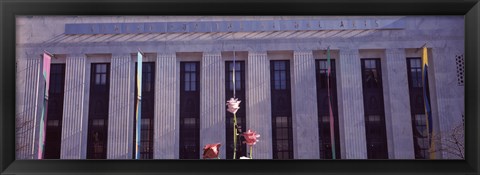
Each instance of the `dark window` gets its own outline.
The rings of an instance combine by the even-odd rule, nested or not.
[[[106,159],[107,140],[108,132],[108,113],[109,105],[110,63],[93,63],[91,67],[90,93],[89,102],[88,136],[87,143],[87,159]]]
[[[235,86],[236,88],[235,93],[235,97],[241,101],[240,108],[236,113],[238,129],[240,135],[237,138],[237,148],[236,158],[238,159],[242,156],[246,156],[247,154],[246,148],[245,144],[242,144],[243,138],[244,137],[240,137],[242,132],[246,132],[246,124],[245,120],[246,112],[245,103],[246,105],[245,90],[245,63],[242,61],[235,61]],[[227,111],[226,112],[226,118],[227,116],[226,125],[226,159],[232,159],[233,157],[233,114]],[[225,84],[226,94],[226,101],[233,97],[233,71],[234,65],[232,61],[226,61],[226,75],[227,75]]]
[[[383,94],[380,59],[362,59],[361,64],[362,72],[363,97],[365,117],[365,125],[367,153],[368,159],[388,159],[388,152],[386,136],[385,115],[384,109]]]
[[[426,125],[426,116],[423,114],[413,114],[414,121],[412,122],[414,126],[413,125],[414,144],[415,158],[418,159],[424,159],[428,158],[428,151],[429,147],[428,140],[428,133]]]
[[[242,61],[236,61],[235,65],[234,66],[233,61],[227,61],[226,63],[227,73],[226,71],[228,77],[226,79],[228,83],[228,88],[233,94],[233,72],[235,67],[235,90],[238,91],[242,90],[244,79],[244,78],[242,75],[244,74],[244,70],[242,69],[244,66],[244,62]]]
[[[197,91],[198,85],[197,87],[198,78],[196,75],[196,74],[198,71],[198,69],[196,65],[192,63],[185,63],[183,69],[184,67],[184,76],[183,80],[184,84],[184,90],[187,91]]]
[[[409,70],[410,82],[411,86],[415,88],[421,88],[422,86],[422,78],[421,73],[422,69],[421,64],[421,59],[408,59],[409,68],[408,72]]]
[[[328,73],[327,60],[317,60],[316,63],[317,97],[317,101],[319,133],[320,159],[332,159],[332,149],[330,129],[330,121],[328,89],[327,82],[328,78],[327,73]],[[329,85],[330,87],[330,97],[332,109],[334,119],[335,155],[336,159],[340,159],[340,152],[339,129],[337,101],[336,79],[335,64],[335,60],[331,60],[331,69]]]
[[[286,90],[287,88],[287,69],[286,67],[288,66],[285,61],[274,61],[273,64],[273,81],[274,89],[277,90]]]
[[[99,64],[94,68],[96,69],[95,76],[95,85],[104,85],[106,84],[107,76],[107,65],[105,64]]]
[[[272,129],[272,133],[273,159],[293,159],[293,143],[292,122],[291,101],[290,78],[289,79],[290,71],[290,62],[282,60],[282,61],[276,60],[271,62],[271,91]]]
[[[180,154],[180,159],[200,159],[199,127],[200,104],[199,81],[200,76],[199,71],[199,62],[181,62],[180,69],[181,73],[180,90],[181,88],[180,95],[180,148],[179,146]]]
[[[370,59],[364,59],[362,63],[363,63],[363,70],[362,72],[364,77],[364,81],[363,82],[365,87],[371,89],[381,88],[382,84],[381,83],[380,73],[378,72],[380,67],[379,64],[378,65],[376,64],[380,62],[378,61],[380,60]]]
[[[415,157],[417,159],[428,159],[428,151],[429,147],[428,142],[428,134],[426,126],[426,118],[425,113],[423,93],[422,76],[421,77],[422,72],[421,57],[416,57],[412,58],[407,58],[407,66],[409,87],[410,105],[411,111],[412,123]],[[429,94],[427,89],[427,98],[429,98]],[[427,88],[428,90],[428,83]]]
[[[142,86],[141,109],[141,125],[140,148],[139,147],[140,155],[140,159],[153,159],[153,128],[154,124],[153,120],[154,112],[154,100],[155,96],[154,92],[155,64],[152,62],[142,62]],[[134,116],[133,145],[133,158],[135,158],[136,140],[136,111]],[[135,80],[134,84],[135,88],[134,101],[134,111],[136,110],[137,102],[137,93],[138,89],[136,84],[137,80],[137,62],[135,68]]]
[[[65,64],[51,64],[50,77],[48,97],[47,120],[46,132],[44,150],[45,148],[44,157],[46,159],[60,159],[61,141],[62,124],[63,108],[64,93],[65,75]]]

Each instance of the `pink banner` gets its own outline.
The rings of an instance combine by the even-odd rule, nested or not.
[[[51,57],[49,54],[45,53],[43,55],[43,74],[45,86],[44,94],[44,98],[41,118],[40,121],[39,141],[38,148],[38,159],[43,159],[43,155],[44,149],[46,127],[47,113],[48,96],[49,90],[50,67],[51,61]]]
[[[43,56],[43,73],[46,84],[46,87],[45,92],[48,94],[46,94],[48,97],[49,84],[50,72],[51,56],[46,53],[44,53]]]

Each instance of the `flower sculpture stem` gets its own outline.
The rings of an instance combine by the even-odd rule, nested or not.
[[[253,152],[252,154],[253,150],[253,145],[251,145],[250,148],[250,159],[254,158],[252,156]]]
[[[233,159],[237,158],[236,157],[236,152],[237,140],[237,136],[239,135],[237,132],[238,127],[237,124],[236,113],[240,107],[239,106],[239,105],[241,101],[237,101],[239,100],[234,98],[229,98],[231,99],[227,101],[227,105],[228,107],[227,111],[231,112],[234,116],[233,121],[233,142],[234,140],[233,146],[234,150],[233,155]]]
[[[233,92],[233,98],[229,98],[231,99],[227,101],[227,105],[228,107],[227,111],[231,112],[234,116],[233,121],[233,135],[234,133],[233,139],[234,143],[233,148],[233,159],[236,159],[236,151],[237,141],[237,137],[239,134],[237,132],[238,127],[237,124],[236,113],[240,107],[239,106],[239,105],[241,101],[237,101],[239,100],[234,97],[236,97],[235,94],[236,87],[235,82],[235,66],[236,68],[235,61],[235,50],[233,53],[233,72],[232,76]]]
[[[237,138],[237,134],[238,136],[237,131],[237,124],[236,117],[236,113],[234,113],[234,117],[233,119],[234,125],[233,130],[234,128],[234,148],[233,159],[236,159],[236,154]]]

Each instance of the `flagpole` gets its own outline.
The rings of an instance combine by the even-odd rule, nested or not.
[[[234,148],[233,159],[236,159],[236,155],[237,137],[237,126],[236,113],[235,111],[233,120],[234,124],[234,128],[233,126],[234,132]],[[235,48],[233,50],[233,72],[232,76],[233,86],[233,98],[235,99],[236,96],[235,95],[236,88],[235,81],[235,66],[236,68],[235,61],[236,61]]]
[[[233,83],[233,96],[235,99],[236,95],[235,93],[236,91],[235,80],[235,76],[236,60],[235,49],[234,47],[233,56],[233,79],[232,77]]]

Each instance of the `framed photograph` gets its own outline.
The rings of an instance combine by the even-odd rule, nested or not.
[[[282,2],[172,2],[134,1],[83,2],[74,0],[65,2],[47,2],[11,1],[1,3],[2,73],[2,158],[1,171],[6,174],[49,173],[179,173],[263,173],[268,174],[289,173],[322,173],[341,174],[372,173],[439,174],[443,173],[478,174],[478,97],[477,77],[478,56],[479,6],[477,1],[403,2],[399,1],[375,2],[286,1]]]

